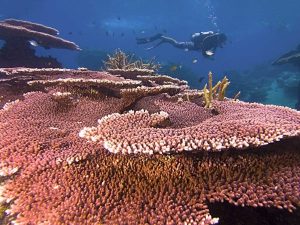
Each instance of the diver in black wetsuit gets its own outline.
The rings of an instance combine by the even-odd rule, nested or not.
[[[201,51],[201,52],[204,57],[208,57],[213,56],[215,52],[217,47],[218,47],[222,48],[225,43],[227,39],[226,35],[222,33],[215,33],[211,31],[206,32],[194,33],[191,38],[191,41],[187,42],[179,42],[172,38],[164,36],[161,34],[157,34],[151,37],[147,38],[136,38],[137,44],[144,44],[152,42],[156,40],[161,40],[157,44],[147,49],[148,50],[155,48],[161,44],[166,43],[168,43],[172,45],[177,48],[194,51]]]

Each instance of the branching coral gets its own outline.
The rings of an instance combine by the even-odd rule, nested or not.
[[[155,71],[160,68],[160,64],[156,63],[154,58],[150,60],[147,63],[142,60],[143,59],[135,60],[134,54],[128,55],[119,49],[117,49],[113,56],[108,55],[108,60],[103,62],[107,70],[112,70],[117,69],[128,70],[139,69],[144,70],[142,69]]]
[[[224,77],[222,81],[218,81],[218,83],[214,86],[212,85],[213,81],[212,74],[213,73],[209,72],[209,78],[208,87],[207,89],[207,84],[205,85],[203,90],[205,107],[207,108],[211,108],[212,107],[212,103],[214,99],[220,100],[220,101],[224,100],[225,96],[225,93],[230,83],[226,76]]]
[[[155,58],[153,58],[147,61],[143,61],[145,60],[140,59],[136,61],[135,60],[135,64],[136,68],[145,69],[156,71],[159,69],[160,69],[161,65],[157,62],[156,62]]]
[[[133,55],[128,55],[119,49],[117,49],[113,56],[108,55],[108,60],[106,61],[104,61],[104,66],[105,64],[106,69],[130,69],[135,68],[135,65],[133,61]]]

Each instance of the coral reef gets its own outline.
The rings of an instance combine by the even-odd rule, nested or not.
[[[47,49],[50,48],[61,48],[73,50],[80,50],[80,48],[74,43],[63,39],[58,37],[58,32],[56,29],[39,24],[34,23],[26,21],[17,20],[13,19],[7,19],[0,22],[0,38],[6,42],[0,51],[0,67],[18,67],[23,66],[37,68],[60,68],[61,64],[54,58],[50,57],[39,57],[35,55],[35,50],[31,46],[30,42],[35,41],[37,45],[39,45]]]
[[[286,86],[290,86],[287,88],[288,92],[293,92],[291,90],[293,86],[296,88],[296,91],[294,91],[296,98],[295,108],[298,110],[300,110],[300,84],[299,73],[296,77],[292,75],[288,77],[280,78],[277,80],[279,85],[283,86],[283,88],[286,88]],[[300,45],[298,45],[296,50],[291,51],[283,55],[273,62],[273,65],[292,64],[300,68]],[[289,72],[286,73],[290,74]]]
[[[285,102],[292,107],[298,108],[296,106],[300,99],[297,94],[299,92],[300,74],[299,72],[285,71],[283,71],[274,81],[270,82],[271,85],[267,92],[266,101],[267,102],[271,102],[278,105],[282,104],[282,102]]]
[[[283,65],[279,67],[266,64],[262,64],[248,71],[226,71],[225,74],[228,74],[228,78],[231,82],[230,87],[227,92],[227,96],[233,97],[238,91],[242,91],[241,92],[239,99],[249,102],[259,102],[265,104],[272,104],[290,107],[295,109],[295,105],[298,100],[298,89],[297,85],[299,81],[299,71],[296,67],[289,65]]]
[[[44,69],[24,68],[0,68],[0,96],[2,96],[0,100],[0,108],[6,103],[18,99],[23,99],[23,94],[27,92],[36,91],[42,91],[46,85],[50,85],[51,87],[51,82],[62,83],[64,80],[69,81],[74,83],[77,80],[83,80],[79,78],[85,79],[82,85],[86,85],[91,84],[86,80],[92,79],[91,81],[98,85],[97,83],[97,79],[103,82],[106,80],[119,82],[124,81],[124,79],[109,75],[110,74],[100,72],[81,70],[61,69],[57,69],[48,68]],[[47,81],[48,79],[50,84],[38,85],[40,81],[42,83]],[[137,81],[133,81],[133,83],[140,83]],[[89,88],[90,91],[92,88]]]
[[[25,93],[22,99],[11,104],[0,112],[0,200],[5,206],[5,217],[1,223],[36,224],[225,224],[223,218],[228,218],[231,213],[219,211],[220,204],[229,204],[237,208],[252,211],[263,209],[267,213],[271,210],[277,210],[275,214],[285,216],[284,224],[296,224],[292,222],[288,223],[286,218],[293,216],[299,219],[300,197],[300,113],[289,108],[242,102],[226,98],[221,101],[216,98],[212,99],[212,108],[203,107],[204,95],[203,91],[189,89],[186,82],[164,76],[140,75],[130,79],[108,73],[85,70],[10,69],[0,70],[0,75],[6,78],[32,77],[29,87],[37,86],[41,91]],[[237,213],[228,224],[251,224]],[[256,218],[265,224],[283,224],[281,221],[272,223],[264,223],[264,217],[260,216]]]

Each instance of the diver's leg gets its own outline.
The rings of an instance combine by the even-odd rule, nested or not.
[[[168,43],[177,48],[184,49],[194,50],[195,47],[193,42],[179,42],[174,39],[170,37],[164,36],[162,34],[158,34],[148,38],[136,38],[137,44],[144,44],[152,42],[156,40],[160,39],[160,42],[159,42],[155,45],[151,47],[147,48],[147,50],[149,50],[155,48],[164,43]]]
[[[148,48],[146,49],[149,50],[153,49],[164,43],[168,43],[177,48],[183,49],[194,50],[195,50],[194,48],[194,44],[191,42],[178,42],[173,39],[169,38],[166,39],[165,37],[163,38],[162,39],[162,40],[155,45]]]
[[[162,36],[163,35],[159,33],[151,37],[145,38],[136,38],[137,44],[144,44],[152,42],[161,38]]]
[[[194,50],[194,43],[192,42],[179,42],[172,38],[164,36],[161,37],[162,43],[168,43],[177,48],[183,49]]]

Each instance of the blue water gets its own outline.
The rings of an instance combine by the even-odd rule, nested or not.
[[[0,0],[0,20],[7,18],[13,18],[27,20],[55,27],[60,31],[60,36],[75,42],[84,50],[98,50],[111,52],[118,48],[128,52],[134,52],[138,57],[151,58],[155,56],[160,63],[165,64],[170,62],[188,67],[197,76],[205,76],[209,71],[213,71],[217,78],[222,77],[226,71],[234,70],[239,72],[253,70],[259,65],[263,65],[267,68],[274,59],[295,48],[300,42],[300,0],[245,0],[241,1],[235,0],[154,0],[87,0],[83,1],[51,0],[30,0],[26,1],[16,0]],[[228,42],[223,49],[218,49],[213,60],[205,59],[199,52],[186,52],[166,44],[150,51],[145,50],[146,46],[136,44],[135,38],[150,36],[161,31],[167,35],[175,38],[180,41],[188,41],[193,33],[208,30],[224,32],[228,37]],[[52,50],[39,50],[41,54],[56,56],[63,64],[65,68],[77,68],[78,52],[50,49]],[[192,86],[196,87],[196,78],[187,77]],[[294,99],[288,106],[292,107],[296,99]],[[198,59],[197,63],[192,63],[193,59]],[[284,105],[285,100],[278,103]],[[267,82],[272,82],[270,77]],[[265,75],[259,73],[260,77]]]

